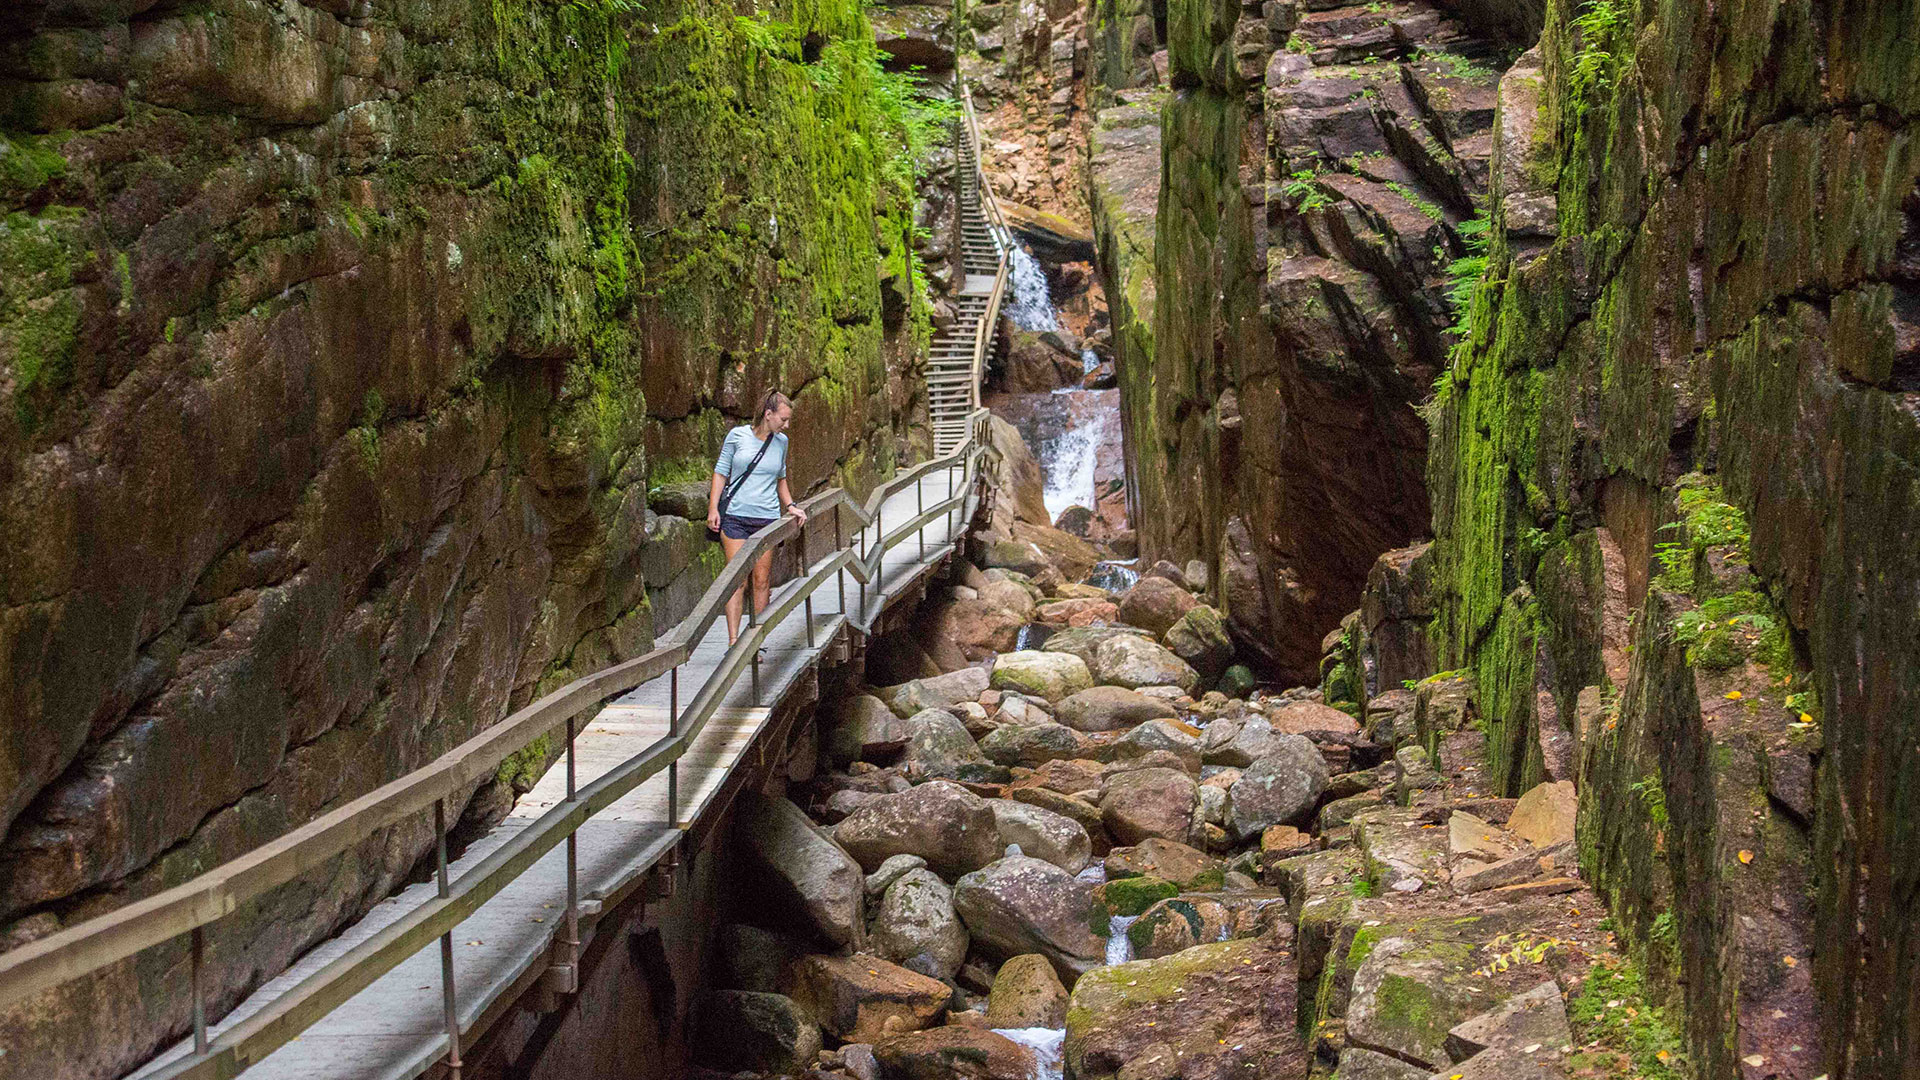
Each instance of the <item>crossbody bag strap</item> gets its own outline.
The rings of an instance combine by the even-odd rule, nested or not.
[[[769,448],[774,438],[778,437],[776,433],[765,440],[747,468],[724,489],[718,507],[720,514],[724,516],[728,505],[739,488],[753,473]]]

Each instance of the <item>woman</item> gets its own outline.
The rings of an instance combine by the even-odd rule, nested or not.
[[[793,500],[787,477],[787,429],[792,417],[792,403],[777,389],[766,396],[754,423],[731,429],[716,460],[710,491],[708,527],[720,533],[723,549],[729,562],[753,533],[773,522],[782,512],[790,513],[803,525],[807,517]],[[763,611],[768,602],[772,549],[767,550],[755,563],[750,573],[755,614]],[[730,647],[738,638],[745,585],[728,599],[726,615]]]

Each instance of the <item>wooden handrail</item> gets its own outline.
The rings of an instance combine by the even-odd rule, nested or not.
[[[989,220],[989,231],[999,251],[998,265],[987,305],[976,327],[969,387],[969,406],[976,411],[980,408],[980,386],[986,375],[986,358],[995,334],[1010,272],[1012,238],[1002,210],[984,172],[982,161],[982,142],[977,116],[972,103],[970,87],[962,75],[955,80],[964,115],[966,136],[972,143],[976,191]]]
[[[255,897],[339,855],[372,833],[484,779],[511,756],[587,709],[633,689],[685,662],[759,555],[800,532],[795,518],[785,516],[755,533],[697,603],[693,612],[649,652],[566,684],[422,766],[270,842],[168,890],[0,954],[0,1009],[215,921]],[[725,685],[714,689],[714,678],[700,692],[716,706],[751,653],[743,643],[758,642],[798,601],[841,567],[866,583],[877,582],[885,537],[864,563],[845,548],[809,569],[808,580],[740,639],[724,664]],[[968,477],[961,494],[969,494],[977,466],[979,414],[975,412],[970,437],[953,451],[908,470],[874,491],[863,506],[836,487],[803,502],[810,516],[842,505],[863,530],[875,522],[887,497],[936,469],[962,465]],[[706,719],[703,714],[663,741],[614,771],[639,784],[679,757]],[[895,530],[894,544],[905,538],[911,522]],[[371,977],[412,954],[401,952]],[[941,503],[951,511],[961,497]],[[552,835],[554,843],[573,829]],[[499,879],[494,891],[515,875]],[[219,1071],[192,1075],[230,1075]]]

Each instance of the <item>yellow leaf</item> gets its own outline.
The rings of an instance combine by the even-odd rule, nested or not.
[[[1782,959],[1783,964],[1789,968],[1797,966],[1798,961],[1794,956],[1788,955],[1784,955]]]
[[[1671,1056],[1670,1052],[1664,1049],[1657,1052],[1655,1056],[1660,1062],[1665,1063],[1670,1060]]]
[[[1724,695],[1727,700],[1740,700],[1743,696],[1742,692],[1738,690],[1731,690]]]
[[[1809,724],[1814,723],[1810,713],[1804,712],[1799,713],[1799,722],[1803,724]]]
[[[1749,850],[1743,849],[1738,852],[1737,857],[1740,863],[1745,864],[1751,863],[1754,857],[1754,853]]]

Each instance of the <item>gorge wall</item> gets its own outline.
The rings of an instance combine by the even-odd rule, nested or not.
[[[41,2],[0,14],[0,608],[0,942],[13,946],[189,878],[429,760],[560,682],[643,651],[697,599],[717,564],[695,521],[705,510],[673,482],[704,477],[721,434],[776,386],[796,398],[794,489],[870,485],[928,446],[918,355],[933,313],[908,252],[918,242],[934,261],[954,245],[912,230],[953,220],[938,200],[917,206],[898,103],[858,3],[802,0],[768,15],[705,0],[524,2]],[[188,1021],[184,938],[0,1017],[9,1066],[40,1075],[115,1075]],[[429,848],[430,825],[410,821],[209,928],[213,1012],[387,893]],[[471,796],[471,825],[500,812],[556,748],[538,745]]]
[[[1094,99],[1115,102],[1097,121],[1089,149],[1089,179],[1111,302],[1141,550],[1150,558],[1203,559],[1217,575],[1237,640],[1287,681],[1314,680],[1323,638],[1355,604],[1375,556],[1427,533],[1426,429],[1412,407],[1425,399],[1447,351],[1449,268],[1471,255],[1487,176],[1495,78],[1511,52],[1497,32],[1466,25],[1445,10],[1420,2],[1358,5],[1281,3],[1169,5],[1163,20],[1146,7],[1096,5]]]
[[[1088,183],[1109,297],[1143,555],[1213,560],[1236,634],[1283,674],[1318,681],[1360,715],[1442,668],[1471,676],[1495,793],[1514,796],[1547,779],[1580,784],[1582,864],[1657,989],[1685,1016],[1691,1072],[1699,1076],[1890,1077],[1920,1069],[1920,1004],[1901,975],[1920,948],[1913,912],[1920,704],[1916,440],[1920,435],[1920,10],[1910,3],[1418,5],[1096,3]]]

